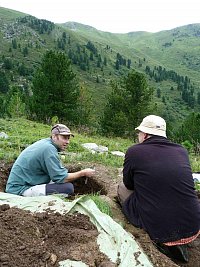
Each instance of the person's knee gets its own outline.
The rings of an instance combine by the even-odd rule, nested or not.
[[[72,195],[74,192],[74,187],[72,183],[65,183],[59,184],[54,183],[50,184],[47,184],[46,187],[46,195],[53,194],[65,194]]]
[[[68,195],[69,193],[70,195],[74,193],[74,187],[72,183],[65,183],[68,185],[66,191],[68,191]]]
[[[60,193],[63,193],[71,195],[74,193],[74,187],[72,183],[65,183],[63,184],[62,185],[62,191],[61,189],[62,192]]]
[[[122,195],[123,197],[123,190],[124,186],[123,182],[120,182],[118,185],[117,190],[117,194],[120,204],[122,204],[124,199],[123,199]]]
[[[135,191],[127,189],[123,182],[120,182],[118,186],[117,192],[118,196],[118,198],[121,204],[122,204],[126,201],[125,200]]]
[[[123,182],[120,182],[118,185],[117,191],[118,197],[121,193],[123,185],[124,186]]]

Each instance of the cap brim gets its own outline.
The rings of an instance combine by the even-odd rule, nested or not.
[[[58,134],[62,135],[70,136],[74,137],[74,134],[65,132],[61,133]]]

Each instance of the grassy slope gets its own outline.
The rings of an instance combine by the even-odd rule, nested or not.
[[[182,27],[177,28],[170,31],[163,31],[149,36],[139,40],[133,45],[142,50],[144,54],[145,54],[152,59],[157,59],[158,63],[165,68],[174,70],[181,75],[188,76],[200,87],[200,82],[199,73],[200,69],[199,52],[199,40],[198,33],[200,29],[200,23],[195,25],[190,25]],[[167,47],[163,46],[167,43],[171,43],[171,46]]]
[[[96,67],[96,63],[90,62],[91,66],[89,72],[80,70],[77,65],[73,65],[73,68],[76,73],[81,85],[89,89],[93,96],[95,105],[97,110],[97,115],[101,113],[106,100],[106,96],[110,89],[109,84],[110,79],[114,79],[122,77],[128,70],[124,68],[117,72],[114,68],[116,57],[116,53],[120,53],[126,59],[130,58],[132,62],[132,67],[139,71],[144,72],[146,65],[153,67],[161,65],[168,70],[173,70],[182,75],[186,75],[197,85],[199,85],[199,38],[198,33],[200,25],[190,25],[167,31],[163,31],[155,34],[146,32],[136,32],[125,34],[116,34],[99,31],[92,27],[76,23],[68,23],[57,26],[50,35],[46,34],[41,35],[24,25],[20,25],[19,37],[22,48],[29,42],[35,43],[36,40],[41,46],[41,49],[30,48],[28,57],[24,58],[21,51],[17,50],[13,51],[13,59],[19,62],[22,62],[30,68],[37,67],[46,49],[55,48],[55,40],[60,37],[65,30],[72,40],[71,47],[75,47],[77,43],[85,47],[89,39],[95,45],[102,57],[106,56],[108,63],[103,72]],[[180,94],[177,90],[171,91],[171,86],[177,86],[170,81],[164,82],[158,84],[152,81],[148,83],[156,89],[160,88],[167,101],[167,105],[163,104],[161,100],[155,97],[157,103],[160,110],[164,110],[180,120],[186,116],[190,110],[186,106],[180,99]],[[7,24],[20,16],[25,16],[26,14],[2,8],[0,8],[0,23],[5,21]],[[0,42],[1,48],[0,55],[12,56],[8,53],[8,49],[11,45],[11,39],[5,40],[0,32]],[[145,58],[145,62],[142,63],[142,67],[138,67],[138,62]],[[168,47],[164,47],[163,45],[170,42],[173,44]],[[96,76],[100,77],[100,83],[96,83]],[[104,49],[108,44],[112,48],[109,50]],[[67,49],[71,48],[68,45]]]
[[[4,22],[8,22],[19,17],[22,17],[27,15],[27,14],[13,10],[2,7],[0,7],[0,16],[1,20],[6,21]]]
[[[71,139],[70,144],[66,152],[68,152],[62,160],[66,163],[75,163],[82,162],[99,163],[106,166],[116,167],[123,167],[123,158],[115,156],[110,153],[112,151],[120,151],[125,153],[128,147],[132,145],[133,141],[128,139],[116,138],[107,138],[100,136],[89,136],[82,133],[78,133],[75,128],[73,131],[75,133],[75,137]],[[0,119],[0,133],[4,132],[8,135],[8,139],[0,138],[0,159],[8,162],[15,160],[22,150],[26,147],[39,139],[49,137],[50,133],[51,126],[31,121],[21,118],[15,119]],[[83,143],[95,143],[99,146],[100,145],[108,147],[108,153],[102,154],[93,154],[87,150],[85,150],[82,146]],[[200,157],[191,154],[190,156],[192,167],[193,172],[196,172],[200,170]]]
[[[198,84],[200,83],[200,79],[198,73],[200,71],[199,40],[200,24],[194,24],[176,28],[172,30],[155,33],[143,32],[135,32],[124,34],[114,34],[112,33],[99,31],[92,27],[87,27],[78,23],[67,23],[62,26],[76,29],[76,33],[81,35],[90,40],[91,39],[100,44],[106,45],[107,44],[111,45],[114,51],[120,52],[124,55],[133,59],[132,61],[145,58],[150,66],[162,66],[169,70],[173,70],[182,75],[188,75]],[[172,45],[168,47],[164,47],[166,43],[171,43]]]
[[[89,136],[82,133],[81,134],[76,131],[76,129],[73,129],[75,136],[71,141],[67,151],[69,152],[65,160],[68,162],[72,161],[73,162],[81,161],[94,162],[98,162],[103,164],[117,167],[121,167],[123,163],[123,158],[114,156],[109,152],[114,151],[120,151],[125,153],[127,149],[132,143],[132,141],[128,139],[116,138],[108,138],[100,136]],[[0,133],[4,132],[8,135],[8,139],[0,138],[0,160],[13,161],[25,147],[40,139],[49,137],[50,135],[51,126],[44,124],[31,121],[21,118],[15,119],[0,119]],[[100,145],[108,147],[108,154],[93,154],[80,145],[84,143],[95,143],[99,146]]]
[[[165,31],[155,34],[144,32],[136,32],[125,34],[115,34],[99,31],[94,28],[76,23],[67,23],[62,26],[64,27],[68,27],[78,34],[94,42],[103,46],[110,45],[113,51],[116,53],[118,52],[127,58],[132,59],[132,67],[144,73],[146,65],[148,65],[153,69],[154,66],[161,66],[169,70],[175,70],[179,75],[191,77],[191,81],[195,83],[197,88],[196,93],[197,95],[198,85],[199,83],[198,70],[194,69],[188,69],[188,66],[181,63],[183,60],[188,48],[187,44],[184,43],[185,39],[181,42],[183,52],[180,54],[180,44],[174,44],[170,47],[164,47],[164,44],[171,42],[172,38],[171,37],[178,32],[178,36],[182,35],[185,30],[185,27],[171,31]],[[156,96],[154,100],[157,104],[159,111],[163,110],[177,121],[177,117],[180,120],[184,119],[190,110],[181,99],[181,95],[176,89],[178,85],[171,81],[156,83],[152,81],[148,81],[150,85],[155,88],[155,92],[160,87],[162,94],[166,98],[167,105],[162,103]],[[193,47],[194,46],[198,46],[199,39],[198,41],[197,37],[194,43],[193,40],[187,40],[187,42],[193,42]],[[142,67],[138,67],[139,60],[143,61]],[[192,36],[194,32],[189,28]],[[176,90],[171,90],[172,85]],[[188,29],[186,26],[186,30],[188,33]],[[199,27],[199,26],[198,24],[196,31]],[[179,37],[175,37],[179,40]],[[191,59],[192,57],[192,51],[191,53]],[[143,60],[145,57],[145,63]]]

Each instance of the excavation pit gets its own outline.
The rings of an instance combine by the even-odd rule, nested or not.
[[[74,186],[74,189],[75,195],[94,194],[107,195],[107,192],[105,188],[100,184],[92,177],[84,177],[82,178],[77,180],[73,182]]]
[[[101,180],[98,179],[98,174],[93,177],[85,177],[85,176],[74,181],[73,182],[75,195],[95,194],[102,195],[107,195],[107,191],[105,187],[105,183]],[[84,168],[82,168],[79,166],[74,166],[72,167],[68,167],[69,174],[71,172],[77,172]],[[99,172],[97,171],[96,171],[97,173]]]
[[[98,171],[98,166],[94,177],[83,177],[78,179],[74,181],[73,182],[75,193],[75,195],[95,194],[102,195],[107,195],[108,193],[106,186],[108,189],[108,181],[105,181],[101,179],[100,174],[102,175],[102,171]],[[0,183],[0,191],[6,192],[5,191],[5,189],[8,177],[13,164],[13,163],[8,164],[6,163],[1,163],[0,168],[0,178],[1,176]],[[80,171],[80,170],[85,168],[87,167],[78,165],[73,165],[68,167],[67,168],[69,173],[72,172]]]

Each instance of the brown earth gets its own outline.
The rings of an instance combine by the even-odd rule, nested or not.
[[[1,242],[0,249],[0,267],[22,267],[26,266],[35,267],[39,266],[43,267],[58,266],[58,262],[66,259],[79,260],[91,266],[108,267],[119,266],[110,262],[108,258],[100,252],[96,240],[98,233],[96,227],[90,222],[88,217],[77,213],[70,215],[65,215],[55,214],[48,211],[41,213],[32,214],[29,212],[15,208],[11,208],[7,205],[0,205],[0,238]],[[102,198],[109,202],[112,210],[112,216],[115,221],[120,223],[125,229],[133,235],[135,239],[146,254],[154,266],[163,267],[173,267],[177,266],[192,267],[200,267],[200,238],[197,239],[188,246],[189,254],[189,263],[182,263],[173,261],[156,249],[146,232],[141,229],[136,228],[127,222],[121,211],[120,206],[115,202],[117,184],[121,178],[121,170],[94,164],[96,171],[95,177],[78,180],[74,183],[76,195],[100,192]],[[8,175],[13,164],[0,161],[0,191],[4,191]],[[90,164],[77,164],[67,166],[70,171],[77,171],[84,167],[90,167]]]

